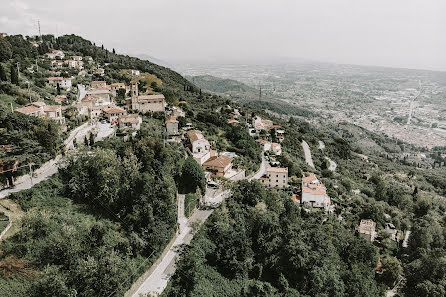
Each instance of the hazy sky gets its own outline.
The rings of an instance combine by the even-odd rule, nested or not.
[[[146,54],[171,62],[203,61],[214,62],[245,61],[249,62],[271,60],[278,58],[300,58],[331,62],[429,69],[446,70],[446,0],[225,0],[129,0],[125,1],[99,0],[52,1],[48,0],[0,0],[0,30],[11,34],[18,33],[33,35],[37,33],[37,20],[40,20],[42,33],[64,34],[75,33],[111,49],[113,46],[119,53]]]

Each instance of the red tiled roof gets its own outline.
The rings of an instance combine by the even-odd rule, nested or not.
[[[110,107],[105,109],[104,108],[104,112],[109,114],[118,113],[122,113],[127,112],[123,109],[118,107]]]
[[[205,162],[204,162],[203,166],[206,166],[219,167],[223,168],[230,164],[232,164],[231,163],[233,159],[223,155],[219,155],[221,156],[215,156],[210,158]]]
[[[168,118],[167,116],[165,123],[178,123],[178,122],[175,116],[169,116]]]
[[[288,169],[287,167],[283,168],[279,167],[268,167],[267,170],[267,172],[271,172],[284,173],[288,173]]]
[[[202,135],[201,131],[197,130],[191,130],[187,132],[188,137],[192,143],[198,140],[205,140],[204,136]]]
[[[29,105],[24,107],[15,109],[15,112],[17,112],[25,114],[29,114],[37,112],[41,110],[39,107],[33,105]]]
[[[317,178],[312,172],[309,176],[305,177],[302,178],[302,182],[306,183],[311,182],[317,180]]]

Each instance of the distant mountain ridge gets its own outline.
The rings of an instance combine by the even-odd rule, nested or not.
[[[256,89],[239,81],[228,79],[221,78],[210,75],[201,75],[199,76],[186,76],[186,78],[202,89],[216,93],[224,93],[222,94],[231,93],[249,93],[256,92]]]

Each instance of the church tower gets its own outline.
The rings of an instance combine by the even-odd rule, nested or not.
[[[133,83],[132,85],[131,96],[133,98],[137,98],[138,96],[138,85],[137,83]]]

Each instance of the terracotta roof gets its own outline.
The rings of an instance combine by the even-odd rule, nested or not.
[[[255,141],[263,145],[266,144],[270,143],[269,142],[265,140],[261,139],[259,139]]]
[[[305,177],[302,178],[302,182],[306,183],[311,182],[317,180],[317,178],[312,172],[309,176]]]
[[[44,106],[44,110],[45,112],[56,111],[61,110],[61,106],[59,105],[46,105],[48,106]]]
[[[230,119],[226,122],[229,124],[237,124],[240,122],[238,121],[233,119]]]
[[[233,159],[223,155],[219,155],[221,156],[215,156],[208,159],[203,165],[206,166],[221,167],[223,168],[230,164],[232,164],[231,163]]]
[[[38,107],[42,107],[46,105],[44,102],[40,101],[35,101],[37,102],[33,102],[29,105],[32,105]]]
[[[24,114],[28,114],[37,112],[41,110],[39,107],[33,105],[29,105],[24,107],[15,109],[15,112],[23,113]]]
[[[118,113],[122,113],[127,112],[123,109],[118,107],[110,107],[105,109],[104,108],[104,112],[109,114]]]
[[[137,118],[135,119],[139,118],[139,115],[135,113],[133,114],[120,115],[119,118],[123,119],[127,118],[128,119],[132,119]]]
[[[138,100],[150,100],[163,99],[163,100],[165,99],[164,95],[160,94],[157,94],[153,95],[142,95],[138,96]]]
[[[311,193],[309,194],[318,195],[326,195],[326,192],[323,191],[319,188],[312,188],[304,186],[302,188],[302,192]]]
[[[169,116],[168,118],[167,116],[165,123],[178,123],[178,121],[177,121],[175,116]]]
[[[123,83],[113,83],[111,84],[110,85],[110,86],[115,87],[125,87],[125,84]]]
[[[198,140],[206,140],[202,134],[201,131],[197,130],[191,130],[187,132],[188,137],[192,143]]]
[[[90,110],[102,110],[106,107],[102,106],[98,105],[100,106],[94,106],[90,107]]]
[[[267,172],[271,172],[284,173],[288,173],[288,169],[287,167],[283,168],[279,167],[268,167],[267,170]]]
[[[273,147],[280,146],[280,144],[278,143],[271,143],[272,148]]]
[[[62,77],[49,77],[48,80],[51,81],[61,81],[65,79]]]
[[[292,194],[291,199],[297,203],[300,203],[301,202],[297,194]]]

